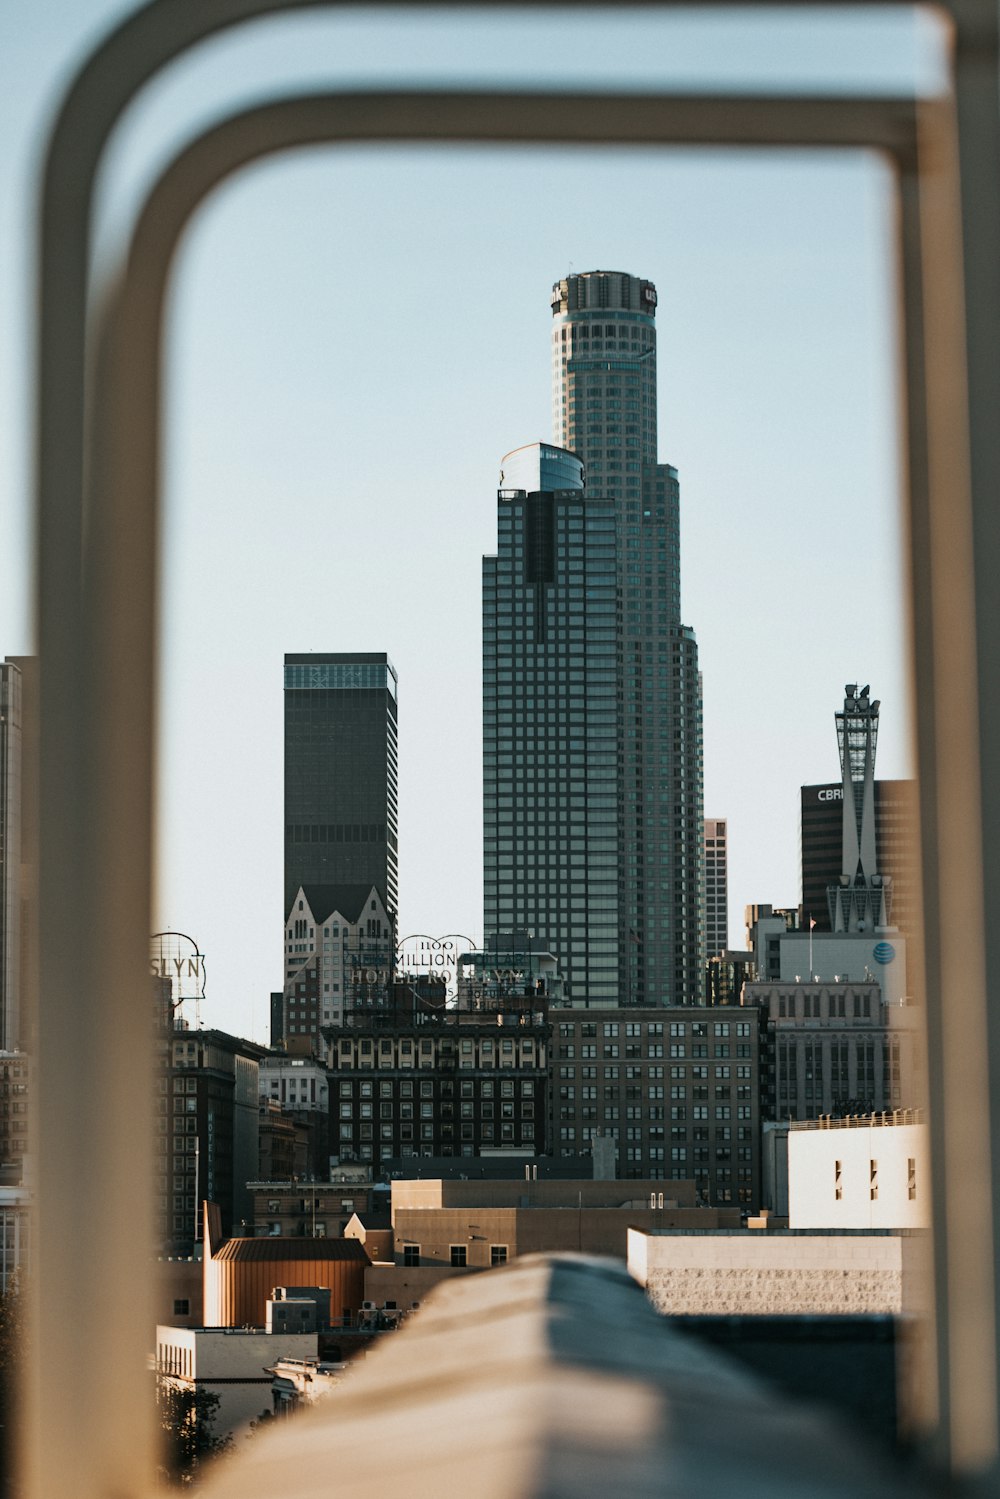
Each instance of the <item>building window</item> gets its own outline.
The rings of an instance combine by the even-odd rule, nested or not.
[[[403,1247],[403,1263],[404,1267],[419,1267],[420,1263],[420,1246],[417,1244],[405,1244]]]
[[[179,1298],[173,1300],[173,1315],[177,1317],[190,1315],[190,1301],[186,1298]]]
[[[508,1249],[507,1245],[491,1245],[491,1266],[496,1266],[506,1264],[508,1257]]]
[[[457,1268],[466,1267],[467,1263],[467,1245],[452,1245],[450,1248],[450,1260],[451,1266]]]

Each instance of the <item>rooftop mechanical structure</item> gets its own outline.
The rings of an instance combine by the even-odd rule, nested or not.
[[[892,879],[877,872],[875,806],[875,768],[880,702],[869,698],[870,688],[847,683],[843,710],[835,714],[842,778],[842,871],[838,883],[827,888],[831,927],[834,932],[865,932],[888,926],[891,907]]]

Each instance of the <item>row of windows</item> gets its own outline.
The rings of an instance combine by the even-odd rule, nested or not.
[[[380,1102],[378,1106],[380,1119],[393,1119],[398,1108],[400,1119],[413,1120],[416,1106],[412,1101],[405,1100],[398,1102],[391,1100]],[[419,1118],[450,1120],[454,1113],[454,1105],[422,1101],[419,1106]],[[361,1120],[374,1118],[374,1102],[363,1102],[358,1107],[349,1102],[340,1104],[340,1116],[343,1121],[353,1119],[356,1113]],[[482,1117],[493,1118],[496,1105],[492,1099],[480,1100],[480,1113]],[[500,1103],[501,1117],[513,1119],[515,1114],[514,1100],[506,1101]],[[474,1101],[464,1101],[459,1104],[461,1118],[474,1118]],[[519,1112],[522,1118],[534,1117],[534,1100],[522,1101]]]
[[[502,1122],[499,1127],[499,1138],[493,1121],[481,1121],[477,1134],[483,1143],[493,1142],[498,1137],[503,1144],[521,1143],[535,1145],[535,1129],[533,1121],[523,1121],[517,1129],[512,1122]],[[384,1142],[383,1150],[384,1154],[395,1154],[394,1141],[413,1142],[416,1138],[417,1125],[411,1122],[397,1124],[389,1123],[379,1125],[379,1139]],[[355,1131],[355,1122],[341,1122],[339,1132],[341,1144],[353,1142],[356,1134],[361,1142],[370,1142],[375,1138],[373,1123],[361,1122]],[[420,1123],[419,1128],[419,1139],[430,1144],[452,1138],[455,1128],[449,1123]],[[462,1142],[473,1142],[476,1138],[476,1127],[470,1123],[462,1123],[460,1129]],[[442,1145],[436,1153],[448,1154],[449,1150]],[[370,1159],[362,1149],[361,1159]]]
[[[403,1267],[419,1267],[421,1263],[421,1245],[414,1243],[408,1243],[403,1245]],[[451,1245],[449,1250],[451,1266],[457,1268],[465,1267],[468,1263],[467,1254],[467,1244]],[[506,1264],[508,1260],[508,1246],[504,1244],[490,1244],[490,1265],[495,1266]]]
[[[339,1084],[340,1099],[349,1099],[356,1096],[368,1100],[373,1097],[374,1084],[368,1080],[357,1083],[342,1079]],[[493,1097],[496,1085],[493,1080],[486,1079],[475,1081],[462,1081],[459,1086],[461,1098],[470,1099],[477,1093],[483,1097]],[[392,1098],[398,1090],[399,1097],[410,1098],[414,1096],[414,1081],[404,1080],[397,1083],[383,1081],[378,1084],[378,1096],[383,1099]],[[426,1099],[434,1097],[437,1091],[443,1099],[453,1095],[454,1083],[447,1080],[436,1081],[422,1080],[419,1084],[419,1097]],[[500,1096],[506,1098],[515,1097],[516,1079],[501,1079],[499,1083]],[[520,1094],[525,1097],[533,1097],[537,1085],[535,1080],[527,1079],[520,1082]]]

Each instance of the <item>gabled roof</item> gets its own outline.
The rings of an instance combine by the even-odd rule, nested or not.
[[[300,888],[293,901],[292,906],[286,914],[286,920],[291,915],[300,894],[304,897],[317,924],[324,921],[335,912],[352,924],[356,923],[366,908],[373,894],[378,898],[384,910],[384,900],[376,886],[361,884],[309,884]]]

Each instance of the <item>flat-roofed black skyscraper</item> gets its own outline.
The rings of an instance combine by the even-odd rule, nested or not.
[[[397,674],[385,653],[303,653],[284,656],[285,792],[285,840],[284,915],[286,919],[300,885],[376,885],[392,919],[397,911]]]

